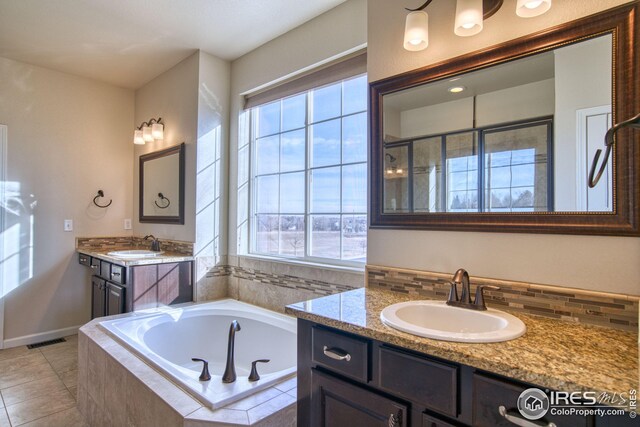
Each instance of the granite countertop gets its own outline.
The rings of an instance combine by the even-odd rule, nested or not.
[[[145,249],[149,248],[140,248],[128,247],[121,249],[106,249],[102,251],[94,251],[83,249],[77,249],[77,252],[96,258],[126,267],[140,265],[146,265],[166,263],[172,263],[186,261],[193,261],[194,257],[190,255],[186,255],[182,253],[167,251],[153,257],[129,258],[122,258],[108,255],[109,252],[120,250]]]
[[[559,391],[586,391],[628,393],[630,389],[638,389],[638,337],[635,333],[595,326],[585,325],[519,313],[515,314],[527,325],[527,333],[522,337],[508,342],[474,344],[440,341],[414,336],[391,328],[383,324],[380,319],[381,310],[391,304],[416,299],[404,294],[372,288],[362,288],[287,306],[286,313],[307,320],[423,353]]]

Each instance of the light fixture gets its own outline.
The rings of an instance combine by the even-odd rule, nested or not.
[[[134,144],[139,145],[144,145],[145,143],[145,141],[143,137],[143,133],[142,130],[135,130],[134,133]]]
[[[551,0],[518,0],[516,7],[516,14],[521,17],[526,18],[535,17],[541,15],[549,10],[551,6]]]
[[[407,15],[405,27],[404,46],[406,50],[413,51],[425,50],[428,45],[428,14],[422,10],[416,10],[411,12]]]
[[[471,36],[479,33],[483,28],[483,22],[494,14],[502,7],[504,0],[457,0],[454,29],[454,33],[459,36]],[[409,13],[406,18],[404,40],[404,48],[409,51],[420,51],[426,49],[429,43],[428,26],[428,14],[423,10],[434,0],[428,0],[416,9],[405,8]],[[540,15],[550,9],[552,0],[517,0],[516,14],[521,17],[532,17]]]
[[[143,123],[135,129],[134,134],[134,144],[139,145],[143,145],[147,142],[152,142],[156,140],[162,140],[164,137],[164,125],[161,121],[161,117],[157,119],[153,118],[148,121]]]
[[[479,33],[483,28],[483,4],[482,0],[458,0],[456,6],[456,12],[454,29],[454,33],[459,36],[471,36]]]
[[[462,92],[467,88],[463,86],[452,86],[454,87],[449,87],[448,90],[451,93],[458,93]]]

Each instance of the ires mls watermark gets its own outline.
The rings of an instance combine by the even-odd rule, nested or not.
[[[544,391],[537,388],[529,388],[521,393],[517,401],[517,407],[521,415],[528,420],[538,420],[547,414],[560,416],[564,415],[585,416],[595,415],[600,417],[609,416],[628,416],[635,419],[637,415],[637,390],[633,389],[622,393],[614,393],[587,391],[582,392]]]

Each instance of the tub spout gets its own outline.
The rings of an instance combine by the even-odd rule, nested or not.
[[[230,325],[228,343],[227,354],[226,367],[222,379],[223,383],[232,383],[236,381],[236,376],[234,359],[234,355],[235,333],[241,330],[240,325],[237,320],[233,320]]]

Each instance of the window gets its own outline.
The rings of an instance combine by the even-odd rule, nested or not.
[[[347,263],[364,262],[366,258],[367,206],[367,75],[361,75],[251,108],[245,124],[250,130],[250,191],[249,252],[257,254],[302,259],[311,261]],[[246,149],[241,147],[238,155],[242,166],[245,161]]]
[[[385,177],[384,184],[385,212],[528,212],[553,210],[553,198],[550,171],[553,120],[549,118],[500,126],[481,128],[442,135],[437,135],[385,144]]]

